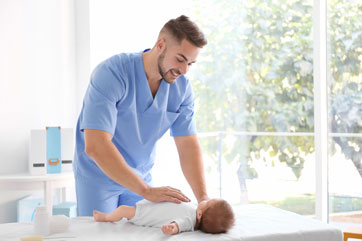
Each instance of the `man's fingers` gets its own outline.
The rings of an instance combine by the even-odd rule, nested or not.
[[[181,201],[188,202],[191,200],[179,190],[171,187],[168,187],[168,191],[169,189],[168,195],[178,199]]]
[[[181,192],[181,190],[168,186],[167,187],[168,189],[176,191]]]
[[[184,202],[188,202],[190,201],[187,197],[183,195],[178,193],[171,192],[166,194],[168,195],[166,196],[169,196],[173,198],[177,199]]]
[[[163,191],[163,195],[179,200],[177,203],[184,202],[188,202],[191,200],[179,190],[175,188],[167,186],[166,187],[161,187],[160,190],[162,193]],[[170,200],[166,200],[164,201],[168,201]],[[171,202],[175,202],[177,201],[173,201]]]
[[[179,199],[171,197],[172,196],[167,196],[165,201],[176,203],[180,204],[181,202]]]
[[[150,192],[145,196],[144,196],[147,200],[155,202],[169,201],[175,203],[188,202],[191,200],[179,190],[175,188],[167,186],[165,187],[161,187],[151,188]]]

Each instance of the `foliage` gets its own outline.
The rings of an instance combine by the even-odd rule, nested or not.
[[[304,195],[302,196],[292,197],[288,197],[282,200],[278,201],[271,201],[251,202],[252,203],[262,203],[276,207],[289,211],[303,215],[311,215],[315,214],[315,196]]]
[[[288,197],[282,200],[277,201],[273,201],[251,202],[252,203],[263,203],[303,215],[315,215],[315,197],[312,195],[302,195],[304,196]],[[331,196],[329,201],[330,205],[330,213],[336,213],[345,212],[358,211],[362,209],[362,199],[353,197],[345,196]]]
[[[330,63],[330,77],[331,82],[330,91],[330,115],[329,119],[332,132],[339,133],[362,133],[362,127],[362,54],[362,3],[359,1],[343,1],[331,0],[329,10],[329,28],[331,60]],[[332,143],[332,151],[335,152],[335,143],[341,148],[346,158],[351,159],[362,177],[362,138],[351,137],[351,138],[333,137],[334,143]]]
[[[197,124],[199,132],[227,131],[308,132],[314,132],[313,72],[312,1],[294,0],[252,0],[248,1],[224,0],[194,0],[195,18],[208,38],[208,44],[200,56],[196,67],[190,73],[196,95]],[[329,4],[329,14],[330,92],[330,119],[333,132],[354,132],[358,133],[362,131],[362,107],[361,103],[362,93],[361,57],[362,45],[362,4],[357,2],[331,0]],[[252,162],[251,153],[260,156],[261,150],[268,151],[270,155],[291,166],[303,167],[304,156],[314,151],[314,139],[306,136],[287,138],[276,137],[236,136],[222,143],[223,158],[229,161],[237,161],[243,164]],[[355,149],[351,150],[348,146],[362,146],[361,138],[333,138],[348,158],[354,158],[361,163],[362,150]],[[217,161],[218,152],[216,141],[206,137],[202,142],[204,150]],[[295,175],[299,178],[302,168],[293,168]]]

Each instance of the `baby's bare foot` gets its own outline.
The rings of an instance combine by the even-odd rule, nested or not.
[[[106,219],[106,214],[95,210],[94,209],[93,214],[95,221],[100,222],[104,222],[108,221]]]

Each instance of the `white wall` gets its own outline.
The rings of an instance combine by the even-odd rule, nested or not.
[[[184,14],[188,15],[191,0],[183,0],[181,5],[180,1],[168,0],[154,0],[150,1],[144,0],[121,1],[117,0],[89,0],[90,18],[90,36],[91,60],[90,64],[92,69],[100,62],[113,55],[124,52],[140,52],[147,48],[152,48],[156,42],[159,32],[164,24],[169,20]]]
[[[30,129],[43,128],[50,126],[75,127],[79,108],[77,104],[77,92],[76,75],[75,28],[75,8],[73,0],[0,0],[0,7],[0,150],[0,175],[27,171],[28,146]],[[28,192],[0,190],[0,223],[16,221],[16,200],[28,194]]]

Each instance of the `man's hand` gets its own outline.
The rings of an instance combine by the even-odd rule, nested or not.
[[[142,196],[146,199],[153,202],[165,202],[163,201],[178,203],[184,202],[188,202],[191,200],[179,190],[168,186],[164,186],[166,187],[149,187],[146,191]]]
[[[177,223],[174,222],[163,226],[162,227],[161,229],[163,233],[167,235],[171,235],[179,233],[179,228],[177,224]]]

